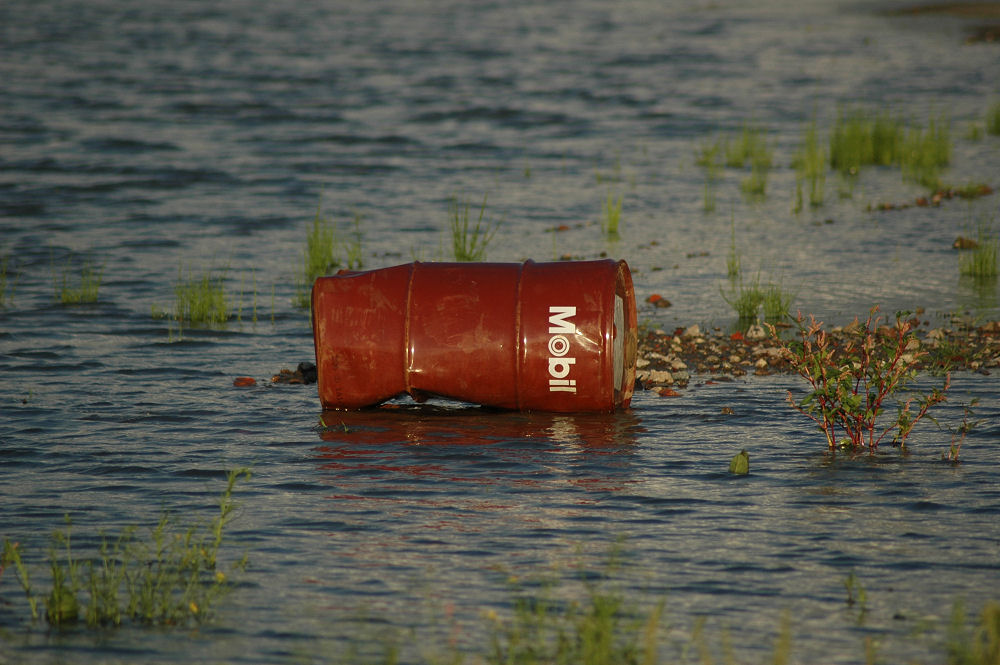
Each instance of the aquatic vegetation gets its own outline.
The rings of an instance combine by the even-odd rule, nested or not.
[[[947,643],[948,665],[994,665],[1000,661],[1000,603],[994,602],[988,603],[981,612],[975,625],[969,628],[963,604],[957,601],[953,607],[949,637]]]
[[[986,113],[985,128],[987,133],[991,135],[1000,135],[1000,102],[996,102],[990,106]]]
[[[350,235],[349,240],[344,242],[344,247],[346,255],[346,265],[348,269],[359,269],[363,267],[363,253],[362,248],[363,234],[361,228],[361,224],[363,217],[360,213],[355,212],[353,220],[353,231]]]
[[[793,160],[793,166],[796,172],[796,194],[794,212],[800,212],[803,207],[803,184],[808,183],[809,199],[809,205],[813,207],[821,206],[824,201],[824,193],[827,163],[827,157],[825,149],[820,145],[815,118],[807,127],[800,146]]]
[[[861,109],[844,112],[841,108],[830,134],[829,145],[830,166],[846,176],[856,176],[863,166],[872,165],[888,166],[894,164],[898,159],[903,139],[904,122],[885,110],[873,115]]]
[[[901,146],[898,160],[905,177],[925,187],[933,189],[940,186],[940,170],[950,163],[952,146],[949,123],[946,117],[942,116],[936,119],[931,118],[926,129],[919,127],[908,128]]]
[[[761,286],[760,279],[757,275],[751,282],[745,283],[741,278],[738,284],[734,283],[730,294],[722,293],[723,298],[736,312],[739,326],[744,328],[758,321],[762,308],[765,320],[770,321],[775,321],[788,317],[790,306],[794,296],[782,289],[780,285],[769,282],[765,286]]]
[[[219,512],[207,529],[194,526],[178,531],[169,515],[164,515],[150,533],[148,541],[138,540],[134,528],[125,529],[115,540],[102,535],[99,551],[91,558],[79,559],[72,546],[71,521],[67,515],[65,529],[54,533],[52,547],[49,552],[50,588],[47,593],[35,590],[19,544],[5,538],[0,570],[12,565],[26,597],[32,620],[38,621],[43,605],[45,621],[51,626],[59,628],[77,624],[82,619],[89,627],[116,626],[127,620],[150,625],[182,625],[207,619],[215,602],[232,589],[232,581],[218,566],[218,554],[222,544],[226,525],[232,520],[235,506],[232,496],[238,479],[251,477],[246,468],[229,471],[226,488],[219,498]],[[246,556],[232,565],[231,571],[244,570]]]
[[[749,123],[745,122],[739,135],[736,139],[730,138],[724,142],[725,161],[726,167],[740,168],[755,160],[762,163],[766,162],[770,166],[771,151],[766,142],[766,130]]]
[[[336,257],[336,249],[337,245],[335,230],[332,222],[323,216],[320,207],[318,207],[315,216],[306,236],[306,246],[303,252],[301,269],[296,280],[296,295],[294,299],[294,305],[305,309],[311,305],[311,289],[314,282],[318,277],[325,275],[337,268],[340,264]]]
[[[603,215],[601,223],[603,234],[613,237],[618,236],[622,210],[623,200],[623,195],[619,195],[616,200],[609,190],[607,198],[604,202],[602,207]]]
[[[723,292],[722,297],[736,312],[739,324],[744,327],[757,322],[759,312],[763,299],[763,293],[759,283],[759,275],[748,284],[741,279],[738,284],[733,284],[731,292],[728,296]]]
[[[103,266],[96,268],[88,263],[82,267],[79,278],[71,281],[69,268],[64,269],[61,280],[61,284],[57,284],[57,298],[61,303],[66,305],[75,304],[92,303],[97,301],[103,274]]]
[[[715,210],[715,186],[719,179],[722,167],[721,156],[723,147],[719,139],[703,142],[696,152],[695,164],[704,170],[705,180],[703,195],[703,211],[708,212]]]
[[[726,166],[733,168],[743,168],[749,161],[750,169],[750,175],[741,182],[741,190],[745,196],[752,198],[759,198],[765,194],[768,175],[772,165],[772,151],[766,141],[766,130],[745,122],[738,138],[726,140],[724,147]]]
[[[998,272],[998,256],[1000,256],[1000,239],[990,223],[979,221],[975,246],[971,249],[963,251],[959,256],[959,270],[960,274],[979,279],[996,278],[1000,272]]]
[[[741,271],[741,256],[736,246],[735,237],[735,221],[733,216],[731,219],[731,241],[729,251],[727,255],[727,276],[730,281],[734,281],[739,278]]]
[[[449,208],[449,226],[451,235],[453,256],[456,261],[463,262],[469,262],[480,261],[484,259],[487,246],[499,228],[499,224],[484,219],[486,212],[487,197],[485,195],[475,224],[470,229],[469,203],[464,201],[460,203],[458,197],[454,196],[451,200]]]
[[[790,317],[790,308],[794,295],[783,290],[781,286],[773,283],[768,283],[763,290],[761,300],[761,305],[765,320],[773,322]]]
[[[646,614],[630,604],[622,591],[614,588],[608,581],[608,575],[617,565],[618,551],[612,551],[607,570],[594,581],[583,581],[583,594],[573,594],[578,600],[557,600],[554,596],[554,583],[535,584],[536,591],[525,590],[514,584],[511,616],[502,619],[495,611],[488,612],[490,649],[485,662],[497,665],[522,665],[556,663],[585,663],[591,665],[629,665],[641,663],[653,664],[657,661],[658,633],[665,604],[662,600]]]
[[[950,377],[946,374],[943,386],[924,393],[909,389],[916,377],[918,363],[927,355],[912,332],[912,323],[898,313],[894,325],[881,326],[877,306],[871,310],[865,323],[853,322],[841,345],[835,345],[831,336],[822,329],[822,324],[810,316],[808,325],[801,314],[796,318],[799,341],[789,341],[780,339],[774,327],[770,327],[772,336],[783,346],[791,366],[810,385],[807,394],[797,401],[789,390],[788,401],[793,408],[813,420],[823,432],[831,452],[840,446],[856,453],[867,447],[870,454],[875,454],[882,439],[894,433],[893,443],[903,447],[914,426],[927,415],[930,408],[946,399],[945,394],[950,384]],[[910,396],[898,405],[895,416],[886,414],[887,400],[904,391]]]
[[[221,325],[226,323],[230,317],[229,305],[222,276],[216,276],[207,270],[201,277],[184,277],[179,269],[178,280],[174,288],[175,299],[173,317],[179,326],[192,325]]]

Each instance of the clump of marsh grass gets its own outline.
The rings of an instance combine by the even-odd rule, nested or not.
[[[793,160],[793,166],[796,172],[796,194],[794,212],[800,212],[803,207],[803,185],[808,184],[810,206],[817,207],[823,205],[826,173],[826,165],[827,157],[825,149],[820,145],[815,118],[806,128],[800,147]]]
[[[1000,662],[1000,603],[994,602],[987,603],[981,612],[975,625],[969,627],[963,603],[956,602],[953,608],[947,643],[948,665],[994,665]]]
[[[744,328],[757,323],[763,310],[764,320],[774,322],[787,318],[790,314],[790,308],[794,295],[784,290],[780,285],[769,281],[766,285],[761,285],[759,274],[750,281],[746,283],[740,276],[738,281],[732,280],[730,292],[720,291],[723,298],[733,309],[737,316],[739,326]]]
[[[767,142],[766,135],[766,130],[745,122],[738,138],[727,140],[724,147],[726,166],[733,168],[743,168],[748,162],[750,166],[750,175],[741,182],[741,190],[748,198],[759,198],[764,196],[769,172],[772,166],[772,151]]]
[[[986,112],[985,127],[987,133],[991,135],[1000,135],[1000,101],[992,104]]]
[[[322,215],[321,209],[318,207],[311,226],[307,231],[306,246],[303,252],[301,267],[296,282],[296,295],[293,302],[299,307],[305,308],[310,306],[312,285],[316,279],[339,267],[340,264],[336,257],[336,250],[337,246],[335,229],[331,221]]]
[[[56,283],[56,297],[62,304],[67,305],[93,303],[98,300],[99,291],[103,276],[103,266],[96,267],[87,262],[81,269],[78,279],[75,275],[70,276],[70,270],[67,266],[62,272],[61,281]]]
[[[203,325],[214,326],[223,325],[228,321],[230,314],[228,299],[226,295],[223,276],[206,271],[199,277],[185,277],[179,268],[177,281],[174,287],[175,299],[173,317],[180,327],[195,325]]]
[[[237,480],[251,477],[248,468],[229,471],[226,488],[220,496],[218,514],[207,527],[193,526],[178,530],[174,521],[166,514],[150,532],[148,541],[139,539],[134,528],[125,529],[116,539],[101,534],[99,550],[88,558],[80,558],[73,546],[71,519],[66,516],[66,528],[55,532],[49,554],[50,585],[47,593],[34,585],[20,545],[5,538],[0,566],[0,572],[11,564],[24,592],[33,622],[42,617],[54,628],[63,628],[85,622],[88,627],[117,626],[127,620],[146,625],[182,625],[201,622],[210,617],[213,604],[232,589],[230,577],[221,568],[218,559],[226,525],[232,520],[235,506],[232,496]],[[231,573],[246,569],[246,556],[231,565]]]
[[[722,167],[721,155],[723,147],[719,139],[703,142],[696,152],[695,164],[704,170],[705,180],[703,194],[703,211],[708,212],[714,211],[716,206],[715,187],[719,179]]]
[[[735,238],[735,218],[731,216],[731,242],[727,258],[727,278],[732,282],[739,278],[741,271],[741,265],[742,261],[741,256],[737,248]]]
[[[963,251],[959,256],[959,268],[960,274],[978,279],[996,278],[998,274],[998,255],[1000,255],[1000,239],[990,222],[980,221],[977,227],[977,233],[976,246],[969,250]]]
[[[499,228],[499,223],[484,219],[486,214],[487,196],[484,195],[483,202],[474,225],[470,225],[469,203],[465,201],[460,202],[457,196],[452,196],[449,207],[449,226],[452,243],[452,251],[455,260],[461,262],[472,262],[484,260],[487,247]]]
[[[490,648],[485,661],[493,665],[560,663],[585,663],[591,665],[634,665],[657,662],[658,632],[665,605],[662,601],[647,613],[631,605],[622,591],[616,588],[609,578],[618,566],[619,552],[613,548],[605,572],[582,581],[583,593],[573,593],[567,601],[565,591],[549,581],[523,588],[514,577],[512,609],[509,617],[501,618],[496,611],[488,612]]]
[[[856,109],[846,112],[841,108],[830,134],[829,145],[830,166],[845,176],[857,176],[862,167],[870,165],[889,166],[897,161],[903,140],[904,122],[886,110],[873,115],[861,109]]]
[[[931,118],[926,129],[921,127],[911,127],[906,131],[899,157],[899,162],[905,178],[932,189],[940,186],[940,171],[950,163],[952,146],[949,123],[944,115],[937,118]]]
[[[602,206],[603,214],[601,224],[602,230],[604,234],[610,237],[618,237],[623,203],[623,195],[619,195],[616,200],[610,190],[608,195]]]

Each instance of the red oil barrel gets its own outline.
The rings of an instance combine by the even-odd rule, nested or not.
[[[317,278],[312,289],[313,328],[320,400],[324,409],[354,409],[375,405],[405,393],[420,402],[432,395],[508,409],[563,412],[612,411],[629,407],[634,383],[637,339],[634,291],[627,263],[609,260],[544,263],[414,263],[367,271],[342,271],[334,276]]]

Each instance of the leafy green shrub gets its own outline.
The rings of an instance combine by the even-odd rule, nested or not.
[[[914,425],[924,417],[932,406],[945,400],[945,394],[950,384],[950,376],[946,375],[944,385],[925,394],[907,390],[916,377],[918,361],[926,355],[911,331],[912,324],[898,314],[894,325],[880,326],[877,305],[870,312],[864,325],[856,322],[835,341],[811,315],[807,326],[801,313],[796,320],[799,340],[794,342],[782,340],[772,325],[770,334],[783,345],[792,368],[808,382],[810,391],[797,402],[789,390],[788,399],[791,406],[814,421],[823,432],[831,451],[840,445],[852,451],[860,451],[867,446],[869,453],[875,453],[882,439],[894,432],[893,442],[903,446]],[[911,394],[891,417],[886,414],[887,400],[904,390]]]

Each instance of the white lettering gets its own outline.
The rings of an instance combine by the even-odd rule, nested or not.
[[[551,355],[560,357],[565,355],[568,351],[570,346],[567,338],[561,335],[556,335],[549,339],[548,348]]]
[[[548,331],[551,334],[575,334],[576,330],[575,324],[566,320],[576,314],[576,307],[572,306],[550,306],[549,310],[550,314],[549,321],[550,325]]]
[[[551,336],[548,342],[548,349],[550,354],[548,366],[550,392],[565,392],[576,393],[576,380],[567,378],[576,361],[576,357],[565,357],[571,346],[568,336],[576,335],[576,325],[568,319],[576,315],[576,306],[549,306],[549,326],[548,331]]]

